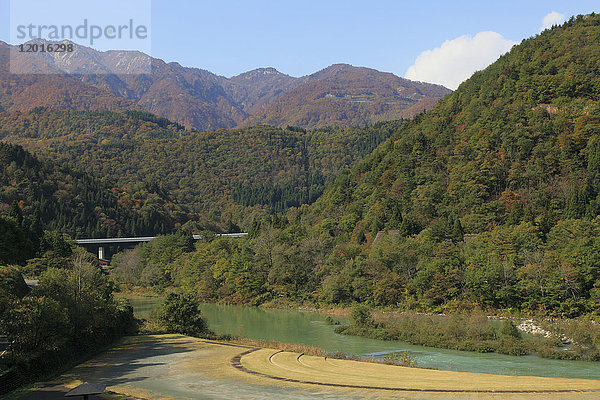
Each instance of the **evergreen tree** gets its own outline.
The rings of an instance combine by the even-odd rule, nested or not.
[[[15,200],[12,204],[9,213],[9,217],[13,219],[18,227],[21,229],[24,227],[24,219],[21,208],[20,209],[19,203]]]
[[[452,229],[452,239],[455,243],[462,242],[464,237],[464,231],[461,222],[459,218],[455,218],[454,221]]]
[[[366,236],[364,231],[362,230],[358,232],[357,239],[357,243],[360,244],[364,244],[362,243],[366,242]]]

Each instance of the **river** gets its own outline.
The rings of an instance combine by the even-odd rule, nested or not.
[[[290,310],[275,310],[244,306],[207,304],[203,304],[202,309],[211,329],[217,333],[232,335],[251,339],[301,344],[318,347],[330,352],[339,352],[356,355],[380,357],[392,351],[407,351],[414,355],[419,366],[446,370],[513,375],[523,375],[553,377],[600,379],[600,363],[594,362],[551,360],[543,359],[533,355],[527,356],[511,356],[492,353],[476,353],[417,346],[398,341],[384,341],[351,336],[341,335],[334,332],[335,327],[325,323],[326,316],[320,313]],[[137,314],[148,315],[150,309],[161,300],[136,298],[131,301]]]

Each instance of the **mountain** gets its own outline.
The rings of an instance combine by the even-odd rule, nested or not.
[[[526,210],[536,218],[548,215],[553,221],[573,215],[597,214],[596,195],[600,193],[600,181],[596,181],[596,151],[600,137],[600,68],[595,61],[600,53],[600,30],[595,24],[600,17],[593,14],[524,41],[483,71],[477,72],[454,92],[446,97],[432,110],[404,124],[391,141],[380,147],[340,180],[321,201],[325,203],[354,205],[362,210],[361,219],[372,229],[376,218],[385,208],[382,203],[392,203],[424,227],[452,212],[459,216],[466,231],[470,233],[482,232],[493,226],[506,223],[511,211],[516,208]],[[382,222],[390,229],[395,227],[387,216],[394,210],[387,210]]]
[[[33,108],[43,106],[54,107],[60,109],[75,109],[120,111],[140,108],[135,103],[113,95],[97,87],[83,83],[75,76],[69,76],[64,74],[42,57],[25,59],[18,57],[12,60],[14,68],[18,68],[25,72],[33,72],[26,74],[10,74],[10,48],[5,42],[0,42],[0,111],[27,111]],[[50,72],[56,75],[44,75]]]
[[[226,223],[230,220],[243,221],[252,214],[262,215],[308,204],[316,200],[326,186],[337,174],[374,149],[378,144],[387,139],[398,122],[392,122],[364,128],[333,128],[309,131],[296,128],[284,129],[269,127],[257,127],[209,132],[190,131],[165,119],[146,112],[128,111],[121,113],[105,111],[67,111],[48,108],[37,108],[28,112],[12,113],[0,113],[0,139],[23,146],[29,150],[46,156],[60,164],[87,171],[108,181],[128,204],[153,207],[159,214],[166,212],[179,222],[202,219]]]
[[[348,171],[341,174],[304,216],[307,225],[331,236],[339,243],[340,262],[328,267],[331,273],[316,290],[347,302],[371,300],[380,305],[398,304],[432,310],[463,309],[472,307],[518,309],[571,317],[597,310],[600,298],[600,262],[598,258],[600,223],[600,39],[600,15],[593,14],[570,19],[566,23],[524,41],[483,71],[478,72],[429,111],[398,127],[392,137]],[[347,254],[370,254],[363,270],[357,267],[361,260],[343,261],[343,251]],[[375,286],[357,289],[354,285],[366,280]]]
[[[345,65],[335,65],[310,76],[297,78],[280,73],[273,68],[260,68],[228,79],[205,70],[183,67],[177,63],[168,63],[136,51],[113,51],[101,52],[76,44],[73,52],[35,53],[16,53],[11,67],[22,75],[8,75],[10,46],[0,41],[0,87],[4,87],[0,96],[0,107],[5,110],[25,111],[36,106],[51,106],[64,109],[93,110],[110,110],[143,109],[187,127],[202,131],[265,124],[281,126],[294,125],[307,127],[329,125],[363,125],[379,121],[410,117],[429,108],[449,91],[439,86],[412,82],[387,74],[365,68],[356,68]],[[52,73],[52,79],[45,79],[43,73]],[[13,93],[13,87],[18,87],[19,92]],[[296,107],[302,110],[295,114]],[[139,73],[148,70],[152,73]]]
[[[600,68],[600,15],[580,16],[522,42],[483,71],[478,72],[427,112],[403,123],[385,124],[391,135],[377,149],[341,173],[314,204],[289,211],[283,218],[277,216],[253,220],[248,240],[225,246],[220,242],[200,243],[196,251],[165,267],[180,284],[208,301],[285,304],[289,301],[314,305],[363,303],[391,310],[468,314],[476,327],[491,314],[561,318],[566,327],[565,318],[596,317],[600,306]],[[597,360],[599,352],[590,339],[583,338],[581,347],[565,351],[561,343],[549,344],[537,354],[563,359]],[[366,322],[357,334],[397,339],[403,330],[414,333],[414,318],[409,316],[371,332]],[[498,350],[510,354],[526,354],[502,338],[503,348]],[[457,320],[453,316],[445,326],[456,332]],[[488,338],[474,349],[490,351]],[[503,335],[487,328],[491,339]],[[590,324],[579,331],[590,333]]]
[[[344,64],[336,64],[307,77],[304,83],[282,95],[263,110],[251,116],[244,124],[248,125],[263,124],[277,126],[295,125],[294,126],[310,127],[331,125],[356,126],[371,124],[379,121],[409,118],[432,107],[439,99],[452,92],[442,86],[410,81],[396,76],[390,73],[384,73],[372,69],[355,67]]]
[[[301,85],[307,79],[303,78],[297,78],[281,73],[273,68],[259,68],[233,77],[229,79],[223,79],[222,84],[226,91],[236,103],[238,103],[247,114],[252,115],[258,112],[271,103],[284,93],[288,92]]]

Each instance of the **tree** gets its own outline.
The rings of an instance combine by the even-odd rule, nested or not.
[[[23,214],[18,202],[15,200],[12,204],[9,213],[9,217],[13,219],[17,225],[18,229],[23,229],[24,225],[24,219]]]
[[[9,341],[13,342],[11,348],[18,359],[32,357],[28,353],[46,350],[54,350],[62,346],[67,340],[69,333],[69,327],[68,318],[65,311],[57,301],[44,297],[26,297],[14,302],[9,308],[0,322],[1,329],[8,337]]]
[[[452,239],[455,243],[462,242],[463,240],[464,235],[464,231],[460,220],[457,216],[454,220],[452,230]]]
[[[20,298],[26,295],[30,290],[18,269],[14,267],[8,267],[0,266],[0,293]]]
[[[143,267],[141,263],[141,250],[139,246],[133,249],[126,249],[122,252],[115,255],[110,264],[115,266],[114,273],[119,281],[134,284],[138,284],[140,280],[140,277]]]
[[[367,241],[366,236],[364,230],[360,230],[357,236],[357,240],[356,238],[358,244],[362,244],[366,242]]]
[[[17,268],[0,266],[0,320],[6,310],[8,310],[11,302],[24,296],[30,291],[21,274]]]
[[[4,218],[0,216],[0,263],[7,264],[16,264],[21,263],[32,256],[32,246],[22,230],[18,227],[16,222],[9,218]]]
[[[191,336],[201,336],[210,333],[207,323],[202,314],[198,300],[193,295],[189,294],[170,293],[165,300],[159,312],[158,321],[164,325],[168,332],[174,333],[178,333]]]
[[[315,288],[313,287],[314,281],[313,269],[324,257],[323,248],[323,244],[316,239],[306,238],[291,245],[283,244],[275,245],[273,249],[273,265],[269,272],[268,277],[270,283],[281,285],[285,286],[284,293],[289,296],[299,296],[310,292]]]
[[[367,305],[363,304],[357,304],[352,307],[350,319],[351,326],[361,329],[373,327],[374,326],[374,322],[371,316],[371,310]]]
[[[116,320],[117,306],[112,296],[114,285],[100,270],[94,263],[97,262],[94,256],[83,249],[77,247],[68,268],[50,268],[43,272],[38,285],[33,292],[34,296],[51,298],[56,301],[67,311],[74,338],[85,337],[95,334],[99,336],[112,334],[118,324]]]

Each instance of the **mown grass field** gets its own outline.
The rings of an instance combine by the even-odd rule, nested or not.
[[[262,349],[243,356],[241,360],[243,366],[249,370],[275,377],[334,386],[390,389],[441,392],[498,392],[502,393],[517,392],[590,391],[597,391],[596,395],[600,398],[600,381],[595,380],[550,378],[523,376],[510,376],[434,370],[387,365],[304,355],[272,349]]]
[[[385,399],[389,398],[441,400],[460,399],[478,400],[483,399],[506,400],[560,399],[589,400],[600,398],[600,380],[569,379],[495,375],[422,369],[304,355],[297,352],[210,341],[178,335],[141,335],[124,338],[118,345],[50,382],[38,384],[10,399],[43,399],[44,391],[53,390],[62,398],[65,391],[83,381],[104,384],[111,393],[102,397],[106,399],[153,399],[166,398],[189,399],[203,398],[216,399],[260,399],[264,398],[293,399]]]

